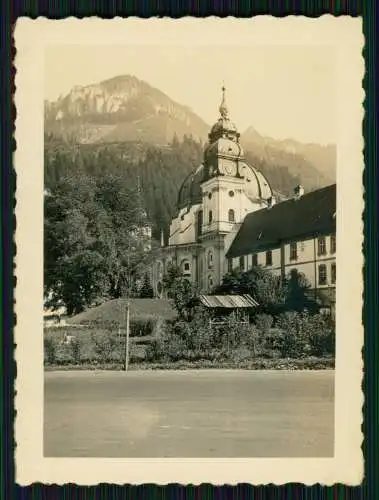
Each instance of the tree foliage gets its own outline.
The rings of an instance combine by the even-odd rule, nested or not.
[[[173,302],[178,315],[179,319],[185,321],[191,321],[195,315],[197,307],[197,299],[199,292],[198,288],[186,278],[183,275],[181,271],[177,266],[171,265],[168,268],[163,278],[163,286],[168,296]]]
[[[50,190],[63,177],[69,176],[78,177],[83,174],[88,175],[94,178],[105,178],[110,175],[116,174],[121,177],[126,185],[136,185],[138,175],[140,179],[144,198],[144,203],[153,226],[153,236],[159,240],[162,228],[167,238],[167,231],[172,217],[175,213],[178,191],[182,183],[191,171],[203,162],[204,145],[190,136],[185,136],[179,139],[175,135],[169,145],[165,147],[133,142],[118,142],[102,144],[76,144],[74,140],[63,142],[50,134],[45,137],[45,187]],[[292,193],[293,187],[299,183],[299,179],[291,174],[288,168],[281,163],[281,159],[277,158],[273,161],[246,153],[248,161],[265,175],[269,181],[273,189],[285,194]]]
[[[215,289],[215,293],[226,294],[249,294],[258,302],[259,306],[257,312],[275,315],[287,310],[299,311],[308,310],[312,312],[318,312],[318,305],[308,295],[309,285],[304,275],[296,270],[292,270],[285,280],[260,266],[256,266],[246,272],[239,269],[235,269],[224,276],[221,285]]]
[[[55,307],[62,305],[66,306],[68,314],[79,313],[87,307],[104,299],[120,297],[127,290],[136,292],[136,285],[146,271],[150,256],[147,250],[147,238],[143,230],[147,220],[141,220],[141,210],[137,190],[127,186],[120,177],[116,175],[95,179],[83,174],[78,177],[69,175],[60,179],[50,189],[45,198],[44,241],[44,287],[48,306]]]

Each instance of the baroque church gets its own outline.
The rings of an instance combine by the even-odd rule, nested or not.
[[[183,182],[178,194],[177,210],[170,226],[168,245],[164,245],[163,238],[153,266],[153,285],[155,297],[164,298],[163,277],[170,265],[178,266],[186,278],[198,286],[203,293],[209,292],[222,281],[223,276],[234,269],[248,270],[255,266],[261,266],[284,279],[296,271],[304,275],[309,285],[309,292],[321,307],[333,312],[335,307],[336,283],[336,183],[305,194],[301,185],[294,187],[293,196],[275,203],[274,193],[267,179],[255,168],[246,162],[240,142],[240,135],[235,125],[230,119],[223,88],[218,120],[210,130],[208,143],[204,152],[204,161]]]
[[[243,221],[247,214],[275,204],[272,190],[268,181],[259,171],[245,161],[243,150],[240,143],[240,135],[235,125],[231,120],[226,102],[225,88],[222,87],[222,99],[219,109],[220,116],[211,129],[209,135],[209,142],[205,149],[203,163],[194,170],[183,182],[178,194],[177,211],[170,225],[168,245],[161,248],[154,266],[153,281],[156,295],[161,298],[164,294],[162,279],[169,265],[177,265],[188,279],[199,286],[202,291],[209,291],[220,283],[227,270],[226,254]]]

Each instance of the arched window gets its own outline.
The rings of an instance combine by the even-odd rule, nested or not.
[[[213,286],[213,279],[212,275],[209,275],[208,278],[208,289],[210,290]]]
[[[213,254],[211,250],[208,253],[208,268],[213,268]]]
[[[209,224],[211,224],[213,219],[213,214],[211,210],[209,212]]]
[[[228,216],[228,221],[231,222],[235,222],[235,213],[233,209],[229,209]]]

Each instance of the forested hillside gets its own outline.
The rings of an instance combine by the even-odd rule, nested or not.
[[[150,220],[153,226],[153,236],[159,240],[160,230],[164,229],[166,237],[170,221],[175,211],[179,187],[190,171],[202,162],[204,145],[200,142],[186,136],[180,142],[175,135],[169,146],[162,147],[130,142],[122,142],[102,144],[81,145],[63,142],[48,134],[45,138],[45,187],[48,191],[62,178],[69,174],[74,177],[83,174],[91,176],[96,179],[114,174],[123,178],[126,186],[132,188],[136,186],[139,177],[146,209]],[[269,180],[274,190],[281,192],[285,195],[291,193],[294,187],[301,179],[290,174],[288,168],[284,165],[274,165],[250,153],[246,153],[247,160],[262,172]]]

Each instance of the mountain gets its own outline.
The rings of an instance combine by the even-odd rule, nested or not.
[[[315,187],[319,187],[336,182],[336,147],[334,144],[322,145],[311,143],[301,143],[293,139],[277,140],[270,137],[261,135],[255,128],[251,126],[241,136],[241,141],[246,150],[253,152],[255,156],[268,161],[285,164],[289,167],[289,171],[294,175],[299,175],[301,180],[305,184],[315,181]]]
[[[73,88],[70,93],[54,102],[45,101],[45,131],[66,139],[72,139],[81,144],[90,143],[128,141],[146,142],[153,144],[167,144],[176,133],[179,138],[185,135],[191,135],[196,139],[206,139],[210,127],[198,116],[187,107],[175,102],[158,89],[152,87],[147,83],[129,75],[123,75],[95,84],[82,87],[78,86]]]
[[[171,164],[171,157],[181,164],[181,171],[183,176],[192,165],[184,166],[183,162],[187,157],[186,148],[195,148],[196,152],[194,157],[198,158],[198,150],[207,139],[210,126],[189,108],[173,101],[166,94],[131,75],[123,75],[99,83],[81,87],[75,87],[65,96],[54,102],[45,102],[45,134],[51,138],[45,145],[50,151],[55,148],[53,138],[58,141],[59,149],[71,148],[74,144],[82,150],[81,156],[89,161],[82,148],[91,148],[95,155],[101,154],[112,158],[111,163],[115,161],[137,166],[145,160],[147,149],[152,146],[165,150],[171,148],[174,136],[181,141],[187,136],[200,144],[196,147],[186,142],[183,148],[173,155],[166,151],[163,157],[175,171],[167,170],[167,176],[177,178],[176,164]],[[316,144],[303,144],[292,139],[278,140],[262,135],[251,126],[240,137],[247,159],[267,176],[273,188],[287,195],[291,193],[295,183],[301,183],[307,192],[335,182],[336,156],[336,146],[323,146]]]

